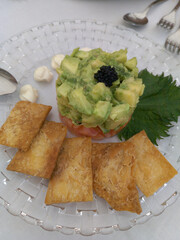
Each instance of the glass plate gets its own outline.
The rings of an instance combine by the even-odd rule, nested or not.
[[[165,75],[172,74],[178,85],[180,81],[179,74],[179,65],[177,59],[167,51],[135,32],[124,27],[118,27],[100,22],[75,20],[55,22],[39,26],[33,28],[13,37],[1,45],[0,58],[0,67],[9,71],[17,78],[19,83],[17,91],[13,94],[0,97],[0,124],[2,125],[15,103],[19,100],[18,93],[21,86],[28,83],[33,85],[39,92],[39,98],[37,102],[54,106],[48,118],[55,121],[59,121],[58,113],[56,104],[55,83],[56,75],[55,70],[53,83],[38,83],[33,80],[33,72],[38,66],[43,65],[50,67],[51,57],[58,53],[67,54],[77,47],[85,47],[96,48],[101,47],[103,50],[111,52],[123,48],[128,48],[128,57],[137,57],[139,70],[146,68],[154,73],[158,73],[165,72]],[[179,195],[180,187],[180,179],[179,174],[161,188],[152,196],[147,198],[140,192],[140,200],[143,212],[139,215],[127,212],[118,212],[114,210],[102,199],[94,195],[94,202],[86,202],[62,204],[46,206],[44,202],[48,181],[43,179],[12,172],[5,169],[17,150],[0,145],[0,201],[11,214],[20,216],[28,222],[38,225],[47,230],[56,230],[66,234],[70,234],[79,233],[85,235],[90,235],[98,233],[108,234],[118,230],[127,230],[136,225],[145,222],[153,216],[159,215],[166,208],[174,202]],[[178,121],[170,131],[170,136],[158,142],[159,144],[158,148],[175,168],[179,170],[180,154],[180,149],[178,145],[180,138],[180,127]],[[113,137],[110,141],[114,142],[119,141],[117,137]],[[73,136],[68,132],[68,137]]]

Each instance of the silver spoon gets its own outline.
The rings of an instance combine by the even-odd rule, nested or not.
[[[0,95],[3,95],[12,93],[16,91],[18,82],[17,81],[14,76],[7,71],[1,68],[0,69]]]
[[[137,25],[141,26],[147,24],[148,22],[147,14],[152,6],[158,3],[168,1],[166,0],[157,0],[153,2],[152,2],[144,11],[135,13],[128,13],[123,16],[123,19],[127,22],[132,25],[139,26]]]

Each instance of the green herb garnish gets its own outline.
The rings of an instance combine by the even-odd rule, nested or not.
[[[168,131],[173,125],[172,122],[177,122],[180,114],[180,87],[176,85],[176,81],[174,81],[171,75],[165,77],[164,74],[158,75],[154,75],[150,73],[145,69],[139,73],[139,78],[142,78],[143,82],[145,86],[144,94],[142,95],[130,121],[127,125],[118,135],[120,140],[124,139],[126,140],[142,130],[145,130],[148,136],[152,143],[157,145],[157,139],[161,139],[165,137],[169,136]]]

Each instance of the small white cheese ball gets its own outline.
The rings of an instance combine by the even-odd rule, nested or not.
[[[53,69],[55,69],[59,67],[61,63],[65,56],[62,54],[58,54],[54,56],[53,56],[51,61],[51,65]]]
[[[53,73],[47,68],[49,67],[44,66],[40,66],[42,67],[38,67],[35,71],[34,74],[34,78],[35,80],[40,82],[43,81],[48,82],[52,81],[53,77]]]
[[[33,103],[37,101],[38,95],[38,91],[29,84],[25,85],[20,89],[20,91],[19,98],[24,101],[26,101],[33,102]]]
[[[87,52],[93,49],[86,47],[79,49],[82,51],[86,51]]]

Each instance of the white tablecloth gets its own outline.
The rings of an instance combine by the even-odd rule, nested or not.
[[[112,23],[117,25],[124,24],[122,18],[125,13],[137,10],[138,11],[143,10],[151,0],[141,1],[143,0],[61,0],[0,0],[0,42],[4,41],[13,35],[32,27],[38,25],[56,20],[67,19],[94,19]],[[116,232],[110,235],[96,235],[88,237],[84,237],[80,235],[67,236],[57,232],[49,232],[44,230],[37,226],[31,225],[25,222],[21,218],[10,215],[4,207],[0,205],[0,240],[10,240],[14,239],[23,240],[32,240],[41,239],[45,240],[66,239],[91,239],[100,240],[111,239],[115,240],[118,239],[129,240],[133,239],[142,240],[146,239],[147,240],[180,240],[180,199],[173,205],[166,209],[164,213],[159,216],[153,218],[143,225],[139,225],[125,232]],[[177,2],[177,0],[170,0],[165,3],[153,8],[149,13],[149,24],[141,28],[136,28],[136,30],[148,38],[157,43],[163,45],[165,40],[169,33],[169,32],[159,28],[156,25],[161,16],[167,13]],[[177,19],[177,23],[176,27],[173,31],[178,27],[178,22],[180,25],[180,12],[178,12]]]

